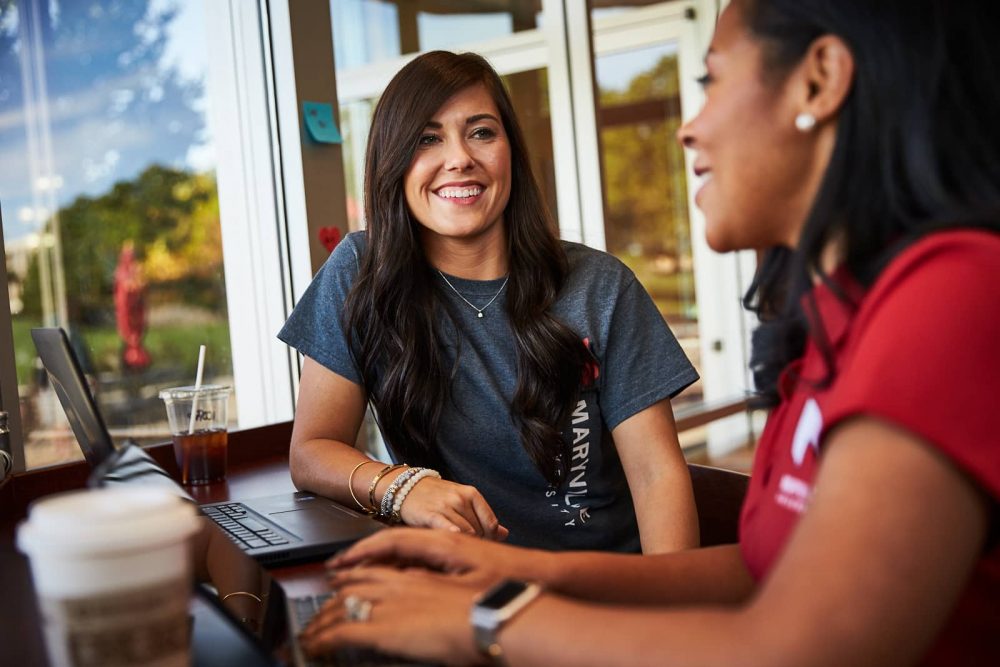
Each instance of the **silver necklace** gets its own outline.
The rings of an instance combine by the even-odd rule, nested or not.
[[[437,271],[448,286],[468,305],[477,312],[477,318],[483,318],[483,311],[491,305],[499,296],[505,287],[509,279],[509,275],[507,276],[497,292],[482,308],[476,306],[463,296],[440,270]]]

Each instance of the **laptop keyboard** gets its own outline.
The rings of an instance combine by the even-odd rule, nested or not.
[[[225,533],[232,541],[243,549],[249,549],[265,547],[271,545],[279,545],[288,544],[289,540],[273,531],[267,526],[249,515],[244,507],[238,503],[230,503],[200,508],[202,512],[222,528]]]
[[[422,664],[393,657],[370,649],[354,648],[342,648],[331,654],[314,658],[307,659],[303,667],[404,667]],[[297,627],[305,628],[313,617],[332,594],[327,593],[321,595],[296,598],[291,599],[291,606],[296,618]]]
[[[291,599],[291,608],[296,620],[294,626],[301,629],[306,628],[313,617],[327,600],[331,597],[332,593],[296,598]],[[303,667],[324,667],[338,665],[328,657],[306,658]],[[292,641],[297,642],[297,638],[293,637]]]

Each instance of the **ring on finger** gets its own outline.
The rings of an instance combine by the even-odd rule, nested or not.
[[[372,608],[372,602],[353,595],[348,595],[344,600],[344,604],[346,620],[352,622],[366,622],[370,619]]]

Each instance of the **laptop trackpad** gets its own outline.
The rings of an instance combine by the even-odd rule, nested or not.
[[[283,494],[243,501],[244,505],[253,512],[267,518],[281,530],[307,542],[315,542],[320,544],[353,542],[375,532],[384,526],[368,517],[354,513],[337,505],[333,501],[309,493],[299,492],[294,494]]]
[[[317,538],[329,541],[353,541],[376,531],[381,526],[370,519],[366,518],[353,517],[330,506],[318,505],[268,513],[269,517],[284,529],[305,540]]]

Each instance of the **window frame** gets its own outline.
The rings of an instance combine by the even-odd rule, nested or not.
[[[287,204],[296,189],[301,190],[301,178],[282,178],[276,121],[273,54],[282,48],[280,31],[275,31],[265,3],[255,4],[229,0],[205,4],[207,27],[210,35],[208,76],[209,116],[218,157],[216,168],[235,392],[239,428],[251,428],[292,419],[294,399],[293,357],[274,335],[290,311],[292,300]]]
[[[13,465],[11,473],[24,472],[25,464],[17,378],[10,302],[8,301],[0,302],[0,410],[6,411],[8,415],[10,453]],[[0,289],[9,295],[6,265],[6,251],[3,233],[2,205],[0,208],[0,251],[5,259],[5,269],[0,275]]]
[[[289,224],[289,220],[305,220],[307,193],[303,171],[304,133],[300,126],[293,53],[303,40],[294,40],[288,0],[259,0],[255,4],[236,0],[205,1],[205,19],[210,40],[206,76],[207,114],[218,158],[216,168],[233,369],[239,429],[247,429],[292,420],[299,373],[297,354],[274,336],[307,286],[324,253],[305,224]],[[0,408],[8,412],[13,473],[25,472],[24,433],[20,413],[10,302],[0,307]],[[315,54],[327,56],[332,73],[332,51],[318,47]],[[7,277],[4,271],[0,284],[6,292]],[[311,12],[324,3],[307,3]],[[330,163],[340,164],[339,153]],[[0,251],[6,253],[0,233]],[[344,210],[342,197],[337,210]]]

